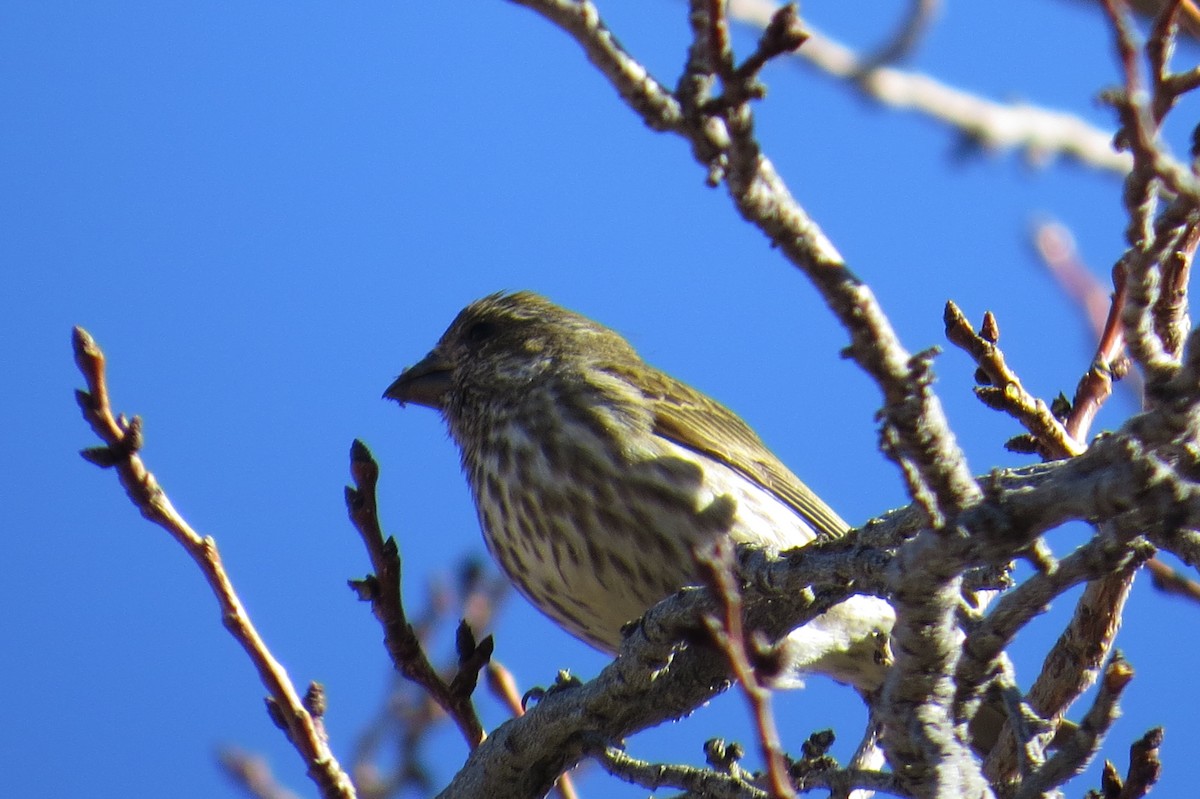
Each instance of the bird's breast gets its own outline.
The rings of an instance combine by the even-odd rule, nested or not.
[[[621,628],[657,602],[695,581],[694,546],[721,536],[780,550],[812,541],[812,530],[788,507],[730,467],[646,431],[632,431],[618,443],[603,422],[546,414],[533,418],[514,417],[492,427],[473,450],[464,449],[464,466],[474,493],[479,517],[489,549],[518,588],[540,609],[581,638],[608,652],[619,647]]]

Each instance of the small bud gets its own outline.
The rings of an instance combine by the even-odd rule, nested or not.
[[[982,324],[979,333],[980,337],[992,344],[997,344],[1000,334],[998,323],[994,315],[991,311],[986,311],[984,315]]]
[[[286,732],[288,731],[288,726],[282,710],[274,698],[270,697],[265,697],[265,703],[269,718],[277,728]]]
[[[320,718],[324,716],[327,708],[327,703],[325,691],[323,684],[315,681],[310,683],[306,692],[303,702],[305,707],[313,717]]]
[[[1123,353],[1111,363],[1109,369],[1114,381],[1119,381],[1125,378],[1129,372],[1131,367],[1131,362],[1127,354]]]
[[[1060,421],[1064,419],[1070,414],[1072,407],[1070,400],[1061,391],[1052,401],[1050,410],[1053,416]]]
[[[368,575],[360,580],[351,579],[347,581],[348,586],[356,593],[358,600],[366,602],[374,602],[380,595],[378,579],[373,575]]]
[[[111,468],[118,462],[119,456],[109,447],[102,446],[84,449],[80,451],[80,455],[86,460],[91,463],[102,468]]]
[[[802,754],[805,759],[809,759],[824,756],[835,741],[835,733],[830,729],[815,732],[802,744]]]
[[[774,13],[761,38],[760,48],[769,55],[773,55],[795,51],[811,36],[804,28],[796,3],[790,3],[781,7]]]
[[[1033,454],[1037,452],[1037,443],[1033,436],[1028,434],[1020,434],[1008,440],[1004,445],[1006,450],[1020,454]]]
[[[730,773],[736,768],[738,761],[744,757],[744,748],[736,742],[728,742],[721,738],[714,738],[705,742],[704,751],[708,765],[714,769],[723,773]]]
[[[476,640],[474,634],[466,620],[461,619],[456,631],[456,652],[458,656],[460,665],[461,664],[471,658],[475,651],[476,647]]]
[[[996,387],[984,386],[986,387],[977,387],[974,391],[977,397],[986,405],[991,409],[1003,411],[1007,406],[1006,400],[1007,396],[1003,389]]]

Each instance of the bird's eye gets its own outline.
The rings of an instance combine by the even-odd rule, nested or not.
[[[477,321],[468,326],[464,333],[464,338],[467,343],[473,346],[477,346],[482,344],[494,336],[497,329],[496,323],[488,321]]]

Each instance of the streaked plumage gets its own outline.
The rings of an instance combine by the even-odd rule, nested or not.
[[[715,401],[645,363],[619,334],[535,295],[524,293],[491,295],[464,308],[426,358],[400,375],[384,396],[439,409],[459,449],[489,549],[515,584],[537,607],[577,636],[610,653],[619,646],[621,627],[682,586],[695,583],[692,545],[719,535],[777,550],[806,545],[818,535],[839,537],[849,526],[780,462],[742,420]],[[856,596],[794,633],[789,652],[801,670],[817,670],[867,689],[879,685],[892,611],[883,600]]]

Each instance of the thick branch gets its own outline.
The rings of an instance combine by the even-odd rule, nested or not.
[[[545,794],[558,774],[580,760],[596,742],[618,740],[637,731],[680,716],[726,687],[729,667],[723,655],[705,646],[677,644],[682,639],[694,640],[703,614],[719,611],[700,589],[687,589],[650,610],[625,641],[620,656],[595,679],[577,688],[553,692],[522,718],[505,723],[476,750],[442,796],[530,797]],[[1005,562],[1046,532],[1070,520],[1111,521],[1122,530],[1153,529],[1162,518],[1175,518],[1182,526],[1200,526],[1200,487],[1181,480],[1174,472],[1154,467],[1135,443],[1116,435],[1102,439],[1077,458],[992,475],[985,500],[960,516],[977,549],[972,561]],[[740,560],[747,614],[751,627],[777,636],[801,624],[845,596],[848,576],[854,575],[853,591],[871,593],[886,590],[889,552],[920,528],[922,513],[911,506],[871,522],[857,534],[780,557],[752,551]],[[825,601],[808,606],[801,597],[809,588]]]

